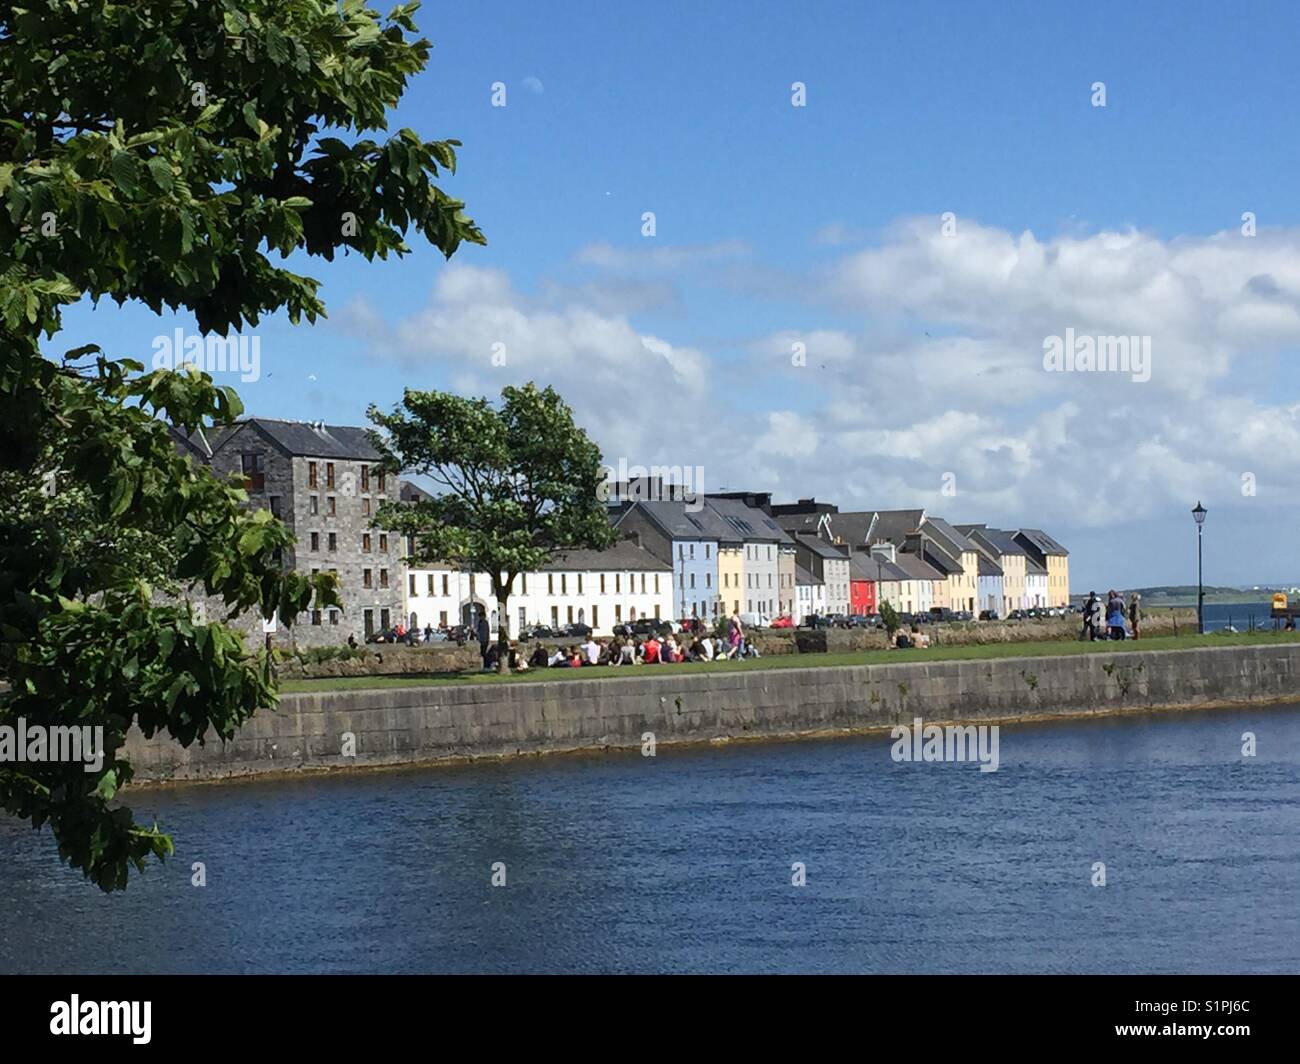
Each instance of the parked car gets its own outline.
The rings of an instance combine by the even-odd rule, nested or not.
[[[774,619],[771,623],[771,627],[775,629],[780,628],[785,629],[794,627],[794,621],[789,615],[783,615]]]
[[[822,615],[810,614],[805,617],[799,626],[812,629],[827,628],[831,626],[830,619]]]
[[[1029,618],[1029,612],[1023,609],[1013,609],[1008,615],[1008,620],[1024,620]]]
[[[950,608],[944,607],[932,607],[929,611],[929,620],[940,622],[949,622],[957,619],[955,613]]]
[[[968,622],[973,620],[973,615],[971,611],[967,610],[959,610],[954,612],[954,620],[961,622]]]
[[[865,615],[864,619],[867,627],[878,629],[883,627],[883,620],[878,612]]]
[[[853,628],[866,628],[871,627],[868,616],[860,614],[853,614],[848,616],[846,627]]]
[[[1000,618],[998,611],[991,609],[981,610],[978,616],[980,621],[998,621]]]
[[[593,630],[590,626],[580,622],[573,622],[564,626],[558,634],[562,637],[569,638],[567,637],[585,638],[591,635]]]
[[[524,640],[533,640],[549,638],[553,638],[557,633],[549,626],[542,624],[528,626],[521,630],[521,634],[520,638]]]

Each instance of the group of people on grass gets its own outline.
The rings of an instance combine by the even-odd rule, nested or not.
[[[1100,639],[1121,640],[1129,638],[1138,639],[1140,634],[1141,610],[1141,596],[1136,593],[1130,594],[1127,605],[1122,594],[1112,588],[1104,602],[1091,590],[1082,610],[1083,624],[1080,638],[1092,641]]]
[[[519,654],[517,643],[509,649],[509,665],[512,671],[525,671],[531,668],[566,668],[706,662],[761,657],[758,648],[746,639],[744,626],[737,614],[728,620],[726,638],[707,634],[702,624],[694,624],[694,631],[683,631],[679,636],[670,632],[661,636],[653,633],[645,637],[616,636],[611,639],[597,639],[590,633],[582,644],[552,647],[539,644],[527,658]],[[495,670],[499,667],[500,651],[496,643],[483,646],[484,669]]]
[[[925,649],[930,647],[929,635],[918,626],[914,624],[909,631],[902,628],[898,630],[890,644],[891,649]]]

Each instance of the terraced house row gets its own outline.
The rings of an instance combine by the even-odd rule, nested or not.
[[[1013,609],[1069,604],[1068,551],[1039,528],[1000,529],[981,524],[954,525],[922,509],[849,511],[812,499],[774,505],[768,492],[720,492],[683,497],[669,485],[651,483],[610,493],[609,516],[621,539],[608,551],[566,551],[538,572],[519,575],[508,605],[511,636],[530,626],[582,623],[605,635],[617,624],[645,618],[717,618],[737,612],[760,624],[784,615],[800,623],[808,614],[873,614],[886,600],[902,612],[918,613],[935,607],[1005,615]],[[343,607],[299,616],[291,631],[275,622],[241,621],[248,633],[302,646],[334,645],[393,627],[470,625],[486,615],[495,630],[497,609],[488,576],[451,564],[410,566],[410,545],[394,533],[371,526],[380,505],[391,499],[414,501],[425,493],[418,485],[386,476],[363,428],[250,417],[206,436],[176,436],[178,448],[195,460],[243,478],[253,506],[267,507],[289,525],[298,540],[281,562],[304,573],[330,571],[338,576]],[[216,605],[198,601],[195,608],[210,612]]]

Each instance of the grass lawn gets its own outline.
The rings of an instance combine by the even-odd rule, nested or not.
[[[1102,653],[1109,655],[1132,652],[1255,644],[1300,643],[1300,633],[1266,632],[1169,636],[1115,642],[1064,640],[933,647],[928,649],[899,651],[881,650],[834,654],[793,654],[746,660],[657,666],[590,667],[578,669],[536,669],[503,677],[491,672],[451,675],[342,677],[287,681],[280,688],[284,693],[488,683],[537,682],[573,682],[607,678],[613,679],[684,672],[689,673],[788,668],[817,668],[876,664]]]

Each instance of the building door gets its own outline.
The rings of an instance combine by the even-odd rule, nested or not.
[[[363,613],[363,624],[364,638],[369,639],[374,633],[374,617],[372,609],[366,609]]]

